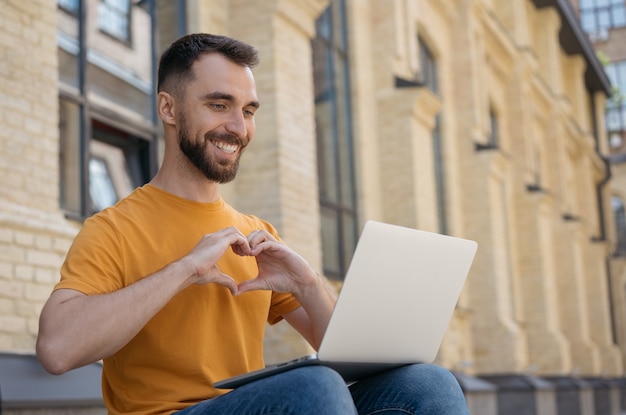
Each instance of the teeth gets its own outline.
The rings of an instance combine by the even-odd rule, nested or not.
[[[214,145],[217,147],[221,150],[227,153],[232,153],[236,152],[239,146],[234,144],[229,144],[221,142],[214,142]]]

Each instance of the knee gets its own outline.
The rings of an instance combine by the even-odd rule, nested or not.
[[[348,391],[344,380],[337,372],[327,367],[315,365],[294,369],[291,374],[289,381],[295,387],[299,389],[310,389],[317,392],[314,393],[324,394],[339,390],[339,391],[344,390]]]
[[[318,413],[331,414],[347,414],[356,413],[353,401],[349,390],[344,380],[338,373],[333,370],[323,366],[309,366],[293,370],[289,377],[289,384],[290,396],[300,400],[306,401],[307,413],[318,414]]]
[[[440,366],[429,364],[416,364],[403,367],[398,370],[397,376],[401,377],[409,384],[418,384],[422,387],[427,387],[431,389],[430,393],[440,393],[446,395],[453,393],[462,393],[460,386],[454,375],[448,370]]]
[[[393,369],[365,379],[351,386],[353,396],[360,412],[367,413],[373,413],[384,408],[395,408],[400,412],[426,414],[452,414],[457,415],[468,414],[467,406],[460,386],[453,374],[449,371],[441,367],[428,364],[416,364]]]
[[[423,405],[439,408],[449,407],[450,410],[441,412],[442,413],[453,413],[458,414],[467,413],[467,408],[464,395],[459,383],[454,375],[448,370],[439,366],[428,364],[418,364],[404,367],[398,374],[402,378],[406,385],[412,385],[412,391],[416,396],[420,396]]]

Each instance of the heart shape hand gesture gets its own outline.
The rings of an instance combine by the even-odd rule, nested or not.
[[[286,245],[280,242],[266,230],[256,230],[246,237],[237,228],[231,227],[204,236],[184,259],[192,267],[195,284],[217,283],[226,287],[235,295],[254,290],[271,290],[281,292],[295,293],[312,283],[319,277],[307,261]],[[221,272],[217,263],[230,246],[237,255],[244,256],[254,256],[257,261],[259,273],[256,278],[242,282],[238,285],[231,277]]]

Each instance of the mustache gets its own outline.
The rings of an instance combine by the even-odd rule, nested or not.
[[[240,146],[243,148],[247,146],[249,142],[249,140],[232,133],[221,133],[210,131],[205,134],[203,138],[207,141],[211,141],[214,140],[221,141],[225,142],[229,144],[235,144]]]

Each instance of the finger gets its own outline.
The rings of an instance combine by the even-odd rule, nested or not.
[[[238,286],[236,282],[230,277],[225,274],[222,273],[214,282],[215,283],[224,286],[229,289],[229,290],[233,296],[238,295]]]
[[[250,246],[251,250],[251,255],[257,256],[265,251],[278,251],[282,247],[280,243],[274,240],[273,241],[269,240],[266,240]]]
[[[273,235],[268,232],[264,230],[256,230],[249,234],[247,239],[248,239],[251,248],[253,248],[257,245],[266,241],[276,241]]]
[[[231,243],[231,247],[234,253],[240,256],[246,256],[251,255],[251,248],[246,238],[244,241],[235,241],[232,245]]]
[[[222,230],[228,237],[229,242],[231,247],[236,254],[242,256],[250,255],[250,247],[248,239],[235,227],[230,227]]]
[[[253,278],[255,279],[247,280],[242,282],[238,285],[237,289],[238,295],[249,291],[260,290],[268,290],[270,289],[265,281],[258,278]]]

